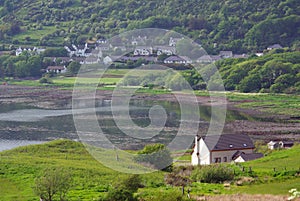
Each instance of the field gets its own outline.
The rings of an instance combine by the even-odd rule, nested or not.
[[[33,145],[2,152],[0,154],[0,183],[1,201],[11,200],[18,201],[38,200],[33,191],[34,179],[47,167],[62,167],[68,170],[73,176],[74,182],[68,196],[69,200],[96,200],[105,195],[112,184],[126,176],[126,174],[114,171],[102,165],[90,156],[81,143],[66,140],[57,140],[41,145]],[[288,195],[288,190],[292,188],[296,188],[300,189],[300,178],[289,173],[299,170],[300,163],[298,155],[300,150],[300,146],[296,146],[289,150],[276,151],[262,159],[243,164],[247,168],[251,166],[254,173],[257,177],[255,183],[239,186],[232,184],[229,189],[220,184],[191,183],[190,187],[192,197],[225,194],[259,194]],[[142,179],[144,188],[140,188],[138,192],[139,196],[152,197],[160,194],[165,195],[172,192],[180,193],[180,187],[172,187],[164,184],[164,178],[165,172],[157,171],[157,172],[142,175]],[[276,166],[278,174],[274,175],[273,166]],[[188,157],[189,153],[181,159],[188,161]],[[239,165],[232,168],[238,169]],[[287,171],[283,170],[286,166]]]

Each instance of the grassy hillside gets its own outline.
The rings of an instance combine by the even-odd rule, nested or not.
[[[80,143],[67,140],[59,140],[40,145],[35,145],[23,147],[8,151],[0,152],[0,183],[1,201],[12,200],[26,201],[39,199],[33,194],[34,180],[46,167],[61,167],[68,170],[72,174],[74,181],[71,190],[68,194],[69,200],[97,200],[101,197],[104,196],[113,183],[125,177],[126,175],[109,169],[103,166],[91,157]],[[243,164],[246,168],[251,166],[255,174],[257,174],[260,181],[254,184],[241,186],[232,185],[230,190],[224,188],[223,184],[207,184],[193,183],[191,186],[192,189],[191,194],[195,196],[203,194],[231,194],[236,193],[265,194],[281,194],[286,195],[290,188],[296,188],[300,189],[300,178],[293,175],[285,174],[279,174],[274,176],[273,167],[276,166],[279,173],[282,173],[285,167],[290,171],[298,170],[300,163],[298,155],[300,150],[300,146],[296,146],[289,150],[276,151],[262,159]],[[140,189],[138,194],[148,198],[155,195],[159,196],[180,192],[180,188],[167,186],[164,183],[164,173],[159,171],[154,173],[142,175],[142,182],[145,187]],[[269,181],[264,181],[265,177],[269,177]]]
[[[196,0],[184,1],[180,0],[164,1],[157,0],[153,1],[101,0],[53,0],[49,1],[39,0],[5,0],[0,2],[0,39],[3,43],[60,46],[64,43],[79,43],[89,39],[104,37],[108,37],[123,31],[138,28],[154,27],[159,28],[172,29],[187,35],[200,42],[210,53],[222,49],[231,49],[236,52],[244,52],[248,50],[264,49],[269,45],[280,42],[284,46],[299,45],[299,21],[300,3],[296,0],[275,0],[269,1],[247,0],[243,1],[227,0],[205,0],[200,2]],[[213,48],[215,42],[217,47]]]

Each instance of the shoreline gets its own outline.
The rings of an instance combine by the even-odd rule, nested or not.
[[[255,109],[243,108],[237,106],[241,103],[246,101],[230,101],[227,97],[226,101],[220,98],[213,96],[214,97],[206,96],[197,96],[197,100],[198,104],[206,106],[216,106],[225,104],[228,110],[236,111],[246,115],[252,118],[252,120],[239,120],[227,121],[224,128],[224,132],[245,133],[257,140],[262,140],[266,142],[272,140],[279,140],[300,141],[300,122],[292,122],[286,115],[272,114],[263,112]],[[69,89],[62,89],[56,86],[37,87],[13,85],[6,86],[0,86],[0,104],[10,104],[14,103],[25,104],[33,107],[37,107],[43,109],[62,109],[71,108],[72,94],[73,91]],[[171,101],[176,101],[174,94],[150,94],[138,93],[133,96],[133,99],[142,100]],[[96,99],[110,100],[112,96],[113,91],[107,90],[97,90]],[[186,101],[188,101],[189,96],[184,94]]]

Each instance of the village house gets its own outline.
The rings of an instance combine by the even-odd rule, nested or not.
[[[253,155],[254,148],[255,148],[253,143],[251,139],[248,135],[244,134],[224,134],[220,135],[208,135],[203,137],[195,136],[195,145],[192,152],[191,157],[191,161],[192,165],[208,165],[214,163],[230,162],[236,160],[239,156],[243,157],[238,161],[246,160],[252,158],[258,157],[258,155]]]
[[[261,158],[264,156],[262,153],[254,153],[250,154],[241,153],[238,157],[234,159],[234,162],[238,163],[245,162]]]
[[[291,148],[294,144],[293,142],[287,141],[271,141],[267,144],[268,148],[268,149],[272,150],[279,149],[284,149]]]
[[[283,47],[279,44],[274,44],[272,45],[267,47],[267,51],[268,49],[269,51],[275,49],[282,49]]]
[[[54,73],[66,73],[67,72],[67,68],[64,66],[48,66],[46,70],[47,73],[53,72]]]
[[[25,48],[19,47],[17,50],[16,48],[15,55],[18,56],[21,54],[22,54],[22,52],[26,51],[30,53],[28,54],[35,55],[33,54],[38,54],[38,55],[45,51],[45,49],[43,48],[34,47],[32,48],[29,47]]]
[[[137,46],[135,49],[133,54],[136,56],[148,56],[153,54],[153,49],[152,47],[142,46]]]
[[[174,46],[175,47],[178,41],[182,40],[184,38],[176,38],[170,37],[169,42],[169,46]]]
[[[192,62],[193,61],[189,58],[185,56],[180,56],[174,55],[176,56],[171,56],[165,59],[164,62],[166,64],[191,64]]]
[[[175,47],[163,46],[155,46],[154,49],[156,52],[157,56],[162,55],[160,54],[165,54],[170,56],[171,55],[177,54],[176,53],[176,49]]]
[[[235,54],[234,53],[233,58],[247,58],[250,57],[246,54]]]
[[[224,59],[228,58],[232,58],[233,56],[233,52],[231,51],[220,51],[219,56]]]
[[[143,36],[133,37],[132,35],[131,45],[136,46],[141,45],[145,45],[146,44],[147,36]]]
[[[63,47],[67,50],[70,57],[74,56],[79,57],[87,57],[91,55],[93,49],[92,48],[88,48],[88,43],[85,43],[85,45],[81,45],[77,46],[73,44],[70,46],[65,46]]]
[[[204,55],[200,57],[195,61],[198,63],[211,63],[212,62],[212,58],[208,55]]]

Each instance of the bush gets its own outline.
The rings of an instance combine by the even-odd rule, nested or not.
[[[115,189],[111,189],[108,193],[105,199],[103,200],[108,201],[136,201],[137,199],[133,197],[133,193],[128,190],[121,188],[122,189],[117,188]]]
[[[234,170],[224,165],[217,164],[217,165],[204,166],[200,166],[200,167],[195,169],[192,173],[191,177],[194,181],[198,181],[206,183],[221,183],[225,181],[229,181],[234,179]]]
[[[119,182],[117,182],[112,189],[109,190],[107,196],[102,200],[109,201],[134,201],[138,200],[134,197],[134,193],[137,192],[138,188],[141,187],[141,179],[139,175],[132,175]]]
[[[51,84],[54,82],[48,77],[42,77],[39,81],[39,83],[44,84]]]
[[[157,192],[153,195],[154,194],[148,195],[141,195],[138,197],[142,198],[139,200],[150,201],[182,201],[189,200],[186,195],[184,197],[179,189],[177,190],[173,189],[175,190],[161,191],[155,191]]]
[[[137,156],[135,157],[135,161],[139,162],[140,163],[149,164],[149,166],[152,166],[157,169],[163,169],[161,170],[171,171],[173,159],[172,159],[170,151],[166,149],[165,145],[161,144],[149,144],[151,145],[146,145],[143,150],[139,151]]]

